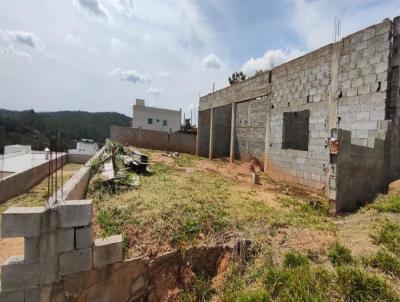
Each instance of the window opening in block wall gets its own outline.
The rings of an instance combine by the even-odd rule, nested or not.
[[[282,144],[282,149],[290,149],[306,151],[308,150],[309,134],[309,124],[310,110],[303,110],[305,111],[287,112],[283,112],[283,121]]]

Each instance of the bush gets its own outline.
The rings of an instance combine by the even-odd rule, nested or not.
[[[304,256],[299,253],[300,252],[294,251],[289,251],[291,252],[287,252],[284,256],[284,260],[283,265],[285,268],[293,268],[303,266],[308,266],[309,264],[308,259]]]
[[[340,290],[346,301],[399,301],[399,297],[395,294],[391,288],[384,280],[377,276],[368,273],[358,268],[350,266],[342,266],[337,268],[338,278],[338,282]]]
[[[347,248],[341,245],[340,243],[336,242],[328,249],[328,256],[331,262],[334,266],[338,266],[346,264],[350,264],[354,261],[350,250]]]

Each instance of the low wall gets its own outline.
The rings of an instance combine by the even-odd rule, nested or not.
[[[66,200],[78,200],[86,198],[86,192],[88,185],[90,181],[91,173],[91,165],[92,161],[99,157],[105,150],[105,146],[100,149],[97,153],[88,160],[85,165],[68,180],[63,186],[63,187],[58,190],[56,196],[59,198]]]
[[[80,164],[84,164],[91,159],[94,155],[84,154],[74,154],[68,153],[68,155],[67,162],[70,163]]]
[[[2,202],[21,194],[27,191],[37,184],[46,177],[49,173],[49,162],[47,162],[42,164],[25,171],[12,175],[0,181],[0,202]],[[67,155],[65,154],[60,156],[56,159],[50,161],[54,165],[50,165],[51,169],[51,173],[60,168],[66,163],[67,159]]]
[[[177,132],[171,133],[159,131],[149,130],[138,128],[132,128],[117,126],[111,126],[110,134],[110,138],[124,144],[132,145],[132,146],[152,149],[173,151],[194,154],[196,153],[196,135],[192,134]]]

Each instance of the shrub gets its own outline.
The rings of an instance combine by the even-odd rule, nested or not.
[[[338,266],[346,264],[350,264],[354,261],[350,250],[339,243],[335,242],[328,250],[328,256],[331,262],[334,266]]]
[[[340,290],[346,301],[399,301],[399,297],[394,292],[388,284],[381,278],[375,275],[366,272],[358,268],[350,266],[341,266],[337,268],[338,278],[338,282]]]

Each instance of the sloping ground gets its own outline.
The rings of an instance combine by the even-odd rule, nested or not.
[[[0,214],[6,210],[10,207],[27,207],[44,206],[47,195],[48,179],[47,177],[37,185],[30,190],[30,191],[10,199],[5,202],[0,204]],[[11,255],[24,255],[24,238],[0,238],[0,263],[2,263]],[[80,165],[74,164],[66,164],[63,168],[63,181],[65,182],[74,174],[80,169]],[[57,183],[61,185],[61,175],[59,170],[57,176]],[[53,175],[55,178],[55,173]]]
[[[212,280],[196,279],[188,290],[181,293],[180,300],[187,301],[209,300],[224,301],[312,300],[316,301],[345,300],[396,300],[395,288],[399,288],[400,264],[389,260],[396,257],[396,239],[390,237],[393,232],[387,235],[395,247],[390,249],[376,239],[381,228],[389,228],[387,221],[399,224],[399,193],[393,193],[389,196],[380,197],[377,203],[352,214],[334,218],[327,215],[328,205],[324,198],[262,175],[258,185],[251,184],[251,173],[258,168],[252,163],[229,163],[224,160],[209,161],[198,157],[182,154],[177,158],[163,156],[160,151],[141,150],[150,155],[152,173],[139,176],[139,188],[112,193],[103,188],[88,191],[95,204],[95,231],[97,237],[107,236],[121,232],[124,236],[126,257],[145,255],[151,258],[178,248],[207,244],[220,244],[243,239],[251,240],[256,253],[250,262],[236,261]],[[352,259],[344,262],[345,266],[337,264],[334,259],[343,257]]]

